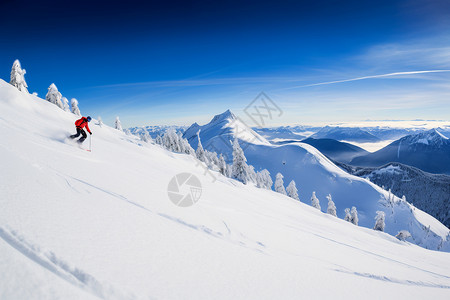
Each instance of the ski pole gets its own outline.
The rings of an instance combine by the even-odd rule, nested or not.
[[[92,142],[92,134],[90,134],[89,145],[89,152],[92,152],[92,146],[91,148]]]

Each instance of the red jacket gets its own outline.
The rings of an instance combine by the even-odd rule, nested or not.
[[[86,127],[87,130],[90,134],[91,132],[88,125],[88,121],[86,117],[83,117],[81,118],[75,122],[76,127],[82,128]]]

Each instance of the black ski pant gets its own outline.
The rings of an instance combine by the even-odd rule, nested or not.
[[[69,137],[73,139],[76,138],[81,135],[83,136],[77,141],[80,143],[84,142],[84,141],[87,137],[87,135],[85,131],[81,128],[80,127],[76,127],[77,133],[73,135],[72,135]]]

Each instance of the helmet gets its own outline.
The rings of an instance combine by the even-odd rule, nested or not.
[[[89,122],[91,121],[91,117],[89,115],[87,118],[88,123]]]

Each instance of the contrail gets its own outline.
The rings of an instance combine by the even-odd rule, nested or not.
[[[398,72],[383,74],[378,75],[366,76],[354,78],[342,80],[333,81],[317,83],[300,86],[292,87],[287,89],[301,88],[305,87],[309,87],[323,85],[324,85],[347,82],[356,81],[368,79],[379,78],[396,76],[420,74],[429,73],[450,72],[450,70],[426,70],[422,71],[416,71],[402,72]]]

